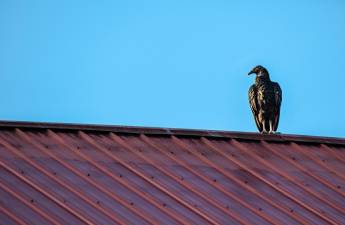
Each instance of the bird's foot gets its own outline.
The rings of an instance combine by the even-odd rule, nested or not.
[[[269,134],[281,134],[281,132],[274,131],[270,131]]]
[[[268,134],[268,132],[266,131],[262,131],[259,133],[264,134]]]

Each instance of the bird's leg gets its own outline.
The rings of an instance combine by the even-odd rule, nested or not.
[[[264,121],[263,119],[262,124],[263,129],[261,133],[264,134],[268,133],[267,132],[265,125],[265,119]]]
[[[269,120],[269,130],[270,128],[269,132],[270,134],[274,134],[275,132],[273,129],[272,120]]]

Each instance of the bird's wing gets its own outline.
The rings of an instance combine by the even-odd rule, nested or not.
[[[258,113],[259,109],[258,111],[257,94],[257,90],[255,85],[252,85],[249,90],[248,94],[249,98],[249,102],[255,121],[256,125],[259,131],[262,132],[263,129],[261,123],[259,122]]]
[[[273,126],[273,130],[276,131],[278,127],[280,114],[280,110],[282,99],[282,91],[278,83],[274,82],[273,81],[273,86],[275,101],[276,111],[275,118]]]

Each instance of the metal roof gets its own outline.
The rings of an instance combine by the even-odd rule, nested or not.
[[[264,135],[253,133],[174,129],[87,125],[17,122],[0,121],[0,224],[251,224],[345,224],[345,139],[289,135]]]

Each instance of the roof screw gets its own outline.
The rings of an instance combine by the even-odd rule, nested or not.
[[[50,147],[48,145],[44,145],[46,146],[44,147],[48,149]]]
[[[129,204],[133,206],[135,204],[133,202],[129,202],[131,203]]]
[[[90,175],[88,172],[87,176],[89,177]]]
[[[174,154],[174,152],[172,151],[169,153]]]
[[[63,202],[66,203],[66,201],[67,200],[63,199]]]
[[[275,185],[279,185],[279,182],[275,182]]]
[[[33,203],[34,203],[34,199],[31,199],[30,202]]]
[[[183,180],[184,180],[184,177],[181,176],[180,179]]]
[[[233,154],[230,155],[233,157],[235,157],[235,155]]]
[[[293,158],[291,159],[295,161],[297,159],[295,157],[291,157]]]
[[[246,180],[243,182],[246,184],[249,182]]]
[[[56,175],[58,173],[54,172],[53,171],[53,175]]]
[[[228,209],[230,208],[227,204],[225,208]]]
[[[295,211],[292,209],[290,209],[290,212],[293,213]]]
[[[257,209],[260,211],[262,211],[262,208]]]
[[[215,179],[212,180],[215,182],[217,182],[217,180]]]
[[[121,173],[119,176],[121,179],[123,177]]]
[[[154,179],[154,176],[149,177],[152,179]]]
[[[95,202],[98,204],[100,204],[100,201]]]
[[[341,186],[339,185],[336,187],[339,189],[341,189]]]
[[[24,171],[22,170],[19,172],[22,174],[24,174]]]
[[[78,145],[77,147],[78,151],[80,148]]]
[[[111,151],[111,147],[108,147],[108,150]]]
[[[163,207],[166,207],[167,206],[164,202],[163,205]]]

